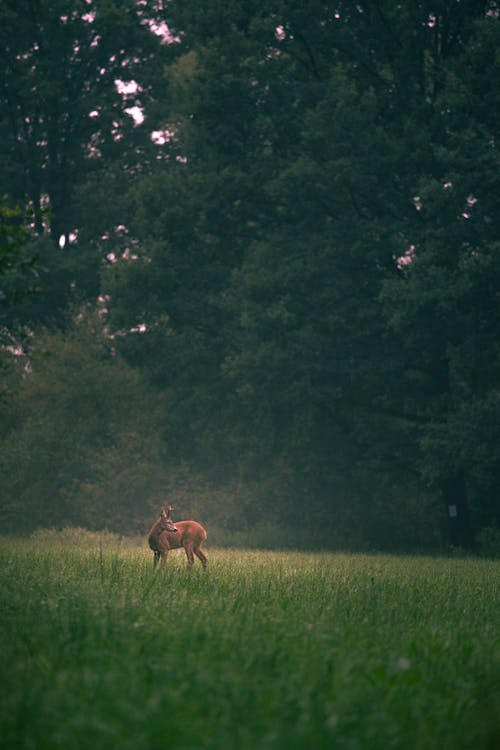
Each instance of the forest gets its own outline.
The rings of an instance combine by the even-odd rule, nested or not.
[[[254,541],[257,545],[364,550],[427,551],[455,548],[490,553],[500,550],[500,245],[497,221],[499,186],[500,5],[494,0],[224,0],[3,0],[0,11],[0,533],[18,535],[72,526],[121,533],[145,533],[163,503],[172,502],[179,516],[202,520],[212,539]]]

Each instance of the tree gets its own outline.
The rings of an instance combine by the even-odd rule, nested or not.
[[[18,324],[21,307],[38,292],[37,260],[38,256],[36,245],[29,230],[29,218],[20,207],[11,207],[5,199],[0,205],[0,348],[2,352],[0,359],[0,367],[6,367],[11,351],[16,348],[23,333]],[[5,386],[3,382],[2,395]]]
[[[130,114],[132,106],[155,109],[155,77],[168,48],[150,27],[162,18],[157,3],[149,3],[147,11],[132,0],[117,3],[112,0],[90,4],[84,0],[43,0],[15,2],[7,0],[0,11],[0,51],[2,61],[0,79],[0,152],[4,168],[0,182],[0,191],[8,193],[16,205],[30,206],[34,216],[34,230],[38,235],[49,234],[53,248],[43,243],[40,248],[41,265],[51,269],[45,280],[51,283],[49,294],[40,298],[37,312],[40,323],[41,298],[46,302],[42,319],[59,318],[73,287],[86,299],[97,299],[101,258],[100,238],[104,232],[124,223],[124,209],[117,199],[103,193],[104,186],[111,190],[119,181],[108,179],[98,192],[96,186],[108,173],[126,172],[128,177],[154,159],[158,151],[146,128],[136,127]],[[102,210],[94,212],[102,221],[94,221],[92,196],[97,192],[108,209],[103,221]]]
[[[432,145],[434,172],[422,178],[418,186],[416,204],[419,221],[412,230],[412,257],[400,279],[387,283],[383,295],[392,331],[396,334],[407,363],[403,376],[405,402],[419,418],[416,434],[424,477],[440,487],[449,523],[449,539],[453,544],[472,547],[475,531],[484,526],[496,526],[500,521],[496,499],[500,488],[500,466],[497,448],[499,403],[497,389],[500,362],[498,284],[500,276],[497,235],[494,225],[494,197],[498,190],[498,149],[494,136],[498,106],[498,81],[495,76],[498,41],[498,14],[489,14],[477,19],[469,39],[460,46],[459,53],[442,71],[442,83],[436,103],[440,140]]]
[[[141,383],[139,376],[116,355],[97,315],[83,310],[77,313],[72,327],[64,333],[38,333],[22,380],[12,387],[9,400],[2,404],[1,459],[1,499],[0,525],[3,531],[20,533],[43,527],[72,525],[119,530],[144,529],[152,512],[161,501],[165,475],[165,453],[157,430],[158,396]]]
[[[2,281],[1,295],[2,313],[0,319],[0,329],[5,329],[7,322],[8,309],[33,291],[33,270],[37,257],[33,250],[33,246],[27,226],[28,218],[18,206],[13,208],[5,203],[0,206],[0,277]]]
[[[218,2],[195,4],[169,2],[167,18],[182,40],[164,78],[178,161],[145,177],[139,185],[131,225],[138,242],[137,260],[113,265],[109,284],[111,324],[123,332],[144,322],[146,334],[120,338],[121,351],[167,392],[166,440],[215,477],[258,477],[279,512],[297,510],[305,503],[312,520],[335,521],[343,514],[346,526],[359,526],[368,539],[386,495],[401,497],[402,514],[415,496],[429,512],[416,537],[432,536],[438,487],[448,495],[457,475],[450,463],[434,459],[433,439],[446,445],[437,456],[456,452],[450,430],[433,437],[433,429],[443,423],[443,400],[455,399],[465,408],[461,392],[449,386],[441,349],[458,341],[436,326],[436,296],[430,295],[426,314],[403,315],[425,297],[433,274],[419,276],[427,252],[439,255],[439,279],[459,299],[464,278],[473,279],[454,259],[457,245],[465,241],[474,260],[478,242],[463,239],[466,201],[475,209],[477,180],[467,188],[474,158],[479,158],[485,187],[495,185],[490,165],[496,156],[491,114],[474,94],[471,112],[466,106],[475,90],[491,95],[483,70],[493,70],[492,53],[497,21],[494,5],[486,2],[350,3],[245,3],[235,0],[222,10]],[[490,243],[481,283],[490,269],[496,278],[487,209],[479,235]],[[475,444],[489,456],[483,465],[496,476],[493,443],[475,432]],[[453,303],[446,329],[459,331],[466,322]],[[448,181],[457,186],[461,211],[448,205]],[[493,325],[488,331],[488,353],[494,354]],[[481,389],[479,416],[490,403]],[[478,330],[472,330],[470,347],[479,346]],[[470,544],[471,533],[459,536],[460,544]],[[432,192],[441,197],[430,210]],[[473,54],[478,60],[465,76]]]

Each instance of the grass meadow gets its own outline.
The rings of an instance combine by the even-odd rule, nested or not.
[[[0,739],[4,750],[163,750],[205,750],[348,749],[495,750],[500,747],[499,661],[498,654],[500,561],[321,553],[224,550],[207,547],[209,570],[204,574],[198,562],[189,573],[182,550],[171,553],[165,572],[152,571],[152,556],[144,542],[119,544],[82,537],[65,544],[40,536],[27,540],[3,540],[0,544],[0,606],[1,668]]]

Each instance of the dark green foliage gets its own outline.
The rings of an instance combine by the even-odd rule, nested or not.
[[[0,294],[0,327],[4,332],[9,325],[12,308],[17,307],[26,296],[35,292],[36,288],[35,276],[36,272],[37,253],[27,228],[28,218],[19,207],[12,208],[6,203],[0,206],[0,277],[2,282]]]
[[[499,248],[494,206],[498,188],[498,8],[491,2],[330,3],[326,2],[171,2],[148,5],[149,18],[166,21],[177,42],[160,45],[133,3],[96,5],[94,20],[85,19],[86,4],[62,2],[36,4],[41,13],[6,47],[10,62],[2,82],[4,100],[15,102],[15,119],[1,118],[10,194],[39,205],[42,192],[51,197],[53,237],[77,227],[79,241],[62,251],[40,245],[42,297],[29,309],[19,308],[19,317],[34,327],[37,318],[64,328],[69,303],[99,297],[114,346],[141,387],[158,395],[151,425],[165,454],[163,467],[168,487],[197,486],[204,498],[221,491],[228,507],[217,516],[230,526],[288,522],[302,514],[305,533],[313,534],[318,525],[355,542],[379,546],[434,546],[440,541],[471,548],[480,530],[498,527],[499,461]],[[140,101],[150,119],[143,128],[134,128],[113,82],[126,76],[141,83]],[[42,19],[50,26],[55,45],[46,50],[31,46]],[[82,97],[70,108],[69,99],[76,81],[84,81]],[[37,115],[22,127],[21,104],[26,101]],[[41,186],[36,201],[25,185],[37,178]],[[4,12],[7,30],[19,13],[13,6]],[[150,132],[163,129],[163,145],[151,142]],[[102,500],[93,502],[96,525]]]
[[[2,408],[0,472],[1,524],[6,531],[26,531],[42,526],[60,526],[69,523],[123,530],[127,528],[143,528],[162,501],[164,450],[155,431],[155,417],[159,399],[145,388],[136,374],[114,353],[97,316],[80,313],[72,327],[64,334],[39,333],[23,380],[9,392],[9,398]]]
[[[483,118],[484,104],[461,111],[494,62],[497,14],[475,3],[436,8],[425,3],[389,7],[367,4],[233,4],[221,15],[215,2],[200,11],[183,3],[169,3],[173,28],[185,30],[176,61],[167,70],[168,95],[179,133],[176,148],[187,156],[187,164],[144,181],[140,188],[137,234],[146,238],[148,261],[118,270],[111,288],[116,322],[151,319],[152,333],[122,343],[126,357],[153,357],[148,372],[172,385],[169,438],[197,463],[215,467],[215,475],[258,477],[261,498],[282,515],[305,506],[310,521],[362,527],[368,537],[384,495],[411,494],[422,480],[459,509],[465,525],[450,541],[470,546],[469,501],[473,501],[473,528],[494,522],[489,504],[499,475],[494,431],[477,432],[482,406],[450,390],[448,359],[464,337],[475,372],[490,371],[493,384],[498,353],[496,312],[480,331],[467,309],[476,304],[498,311],[489,197],[493,194],[495,152],[492,117]],[[429,526],[415,537],[433,536],[435,511],[429,513]],[[453,417],[443,402],[452,398],[463,416]],[[481,83],[482,94],[494,101],[494,83]],[[480,214],[471,221],[463,213],[477,202]],[[489,404],[494,395],[480,385],[481,403]],[[456,75],[474,59],[465,79]],[[414,301],[422,312],[412,316]],[[488,474],[490,485],[477,481]],[[458,260],[465,253],[473,264]]]
[[[49,233],[53,249],[46,243],[40,246],[41,265],[50,268],[50,301],[43,297],[45,305],[32,313],[39,320],[48,321],[60,311],[49,309],[55,298],[61,307],[67,306],[70,288],[76,288],[84,298],[95,299],[98,293],[100,252],[96,244],[104,230],[92,217],[88,197],[91,190],[95,193],[95,175],[102,181],[110,167],[131,173],[148,160],[154,147],[147,132],[135,126],[126,109],[134,105],[146,107],[154,102],[156,64],[161,64],[162,48],[158,37],[151,33],[135,2],[106,2],[89,5],[85,0],[39,0],[32,2],[4,2],[0,11],[0,156],[3,168],[0,180],[0,193],[7,192],[19,205],[29,205],[34,215],[34,229],[38,235]],[[137,79],[140,89],[124,97],[117,89],[116,80],[131,81]],[[113,217],[107,212],[106,231],[119,222],[115,212]],[[66,240],[65,253],[58,251],[61,236]],[[110,196],[102,190],[99,199],[109,201]],[[148,17],[153,21],[155,14],[151,8]],[[88,232],[91,227],[101,234]],[[111,188],[109,178],[104,187]]]

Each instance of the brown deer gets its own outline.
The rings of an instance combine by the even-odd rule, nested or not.
[[[174,523],[170,517],[171,512],[175,506],[169,505],[166,512],[163,508],[159,517],[149,532],[149,545],[154,554],[154,568],[161,559],[161,567],[164,568],[167,560],[168,552],[172,549],[183,547],[186,553],[189,568],[193,566],[195,554],[200,560],[206,570],[207,559],[200,545],[206,540],[207,534],[203,526],[192,520],[182,521]]]

